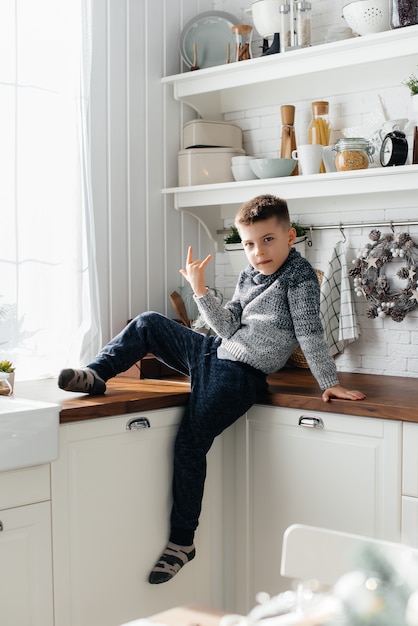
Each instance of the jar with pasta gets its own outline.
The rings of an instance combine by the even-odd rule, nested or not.
[[[334,149],[336,153],[335,162],[337,171],[347,171],[352,170],[367,169],[369,165],[369,162],[372,162],[372,156],[374,152],[374,146],[366,138],[342,138],[337,140]]]
[[[308,130],[308,142],[312,144],[320,144],[324,146],[329,145],[331,130],[329,120],[329,103],[325,101],[312,102],[312,120]],[[320,171],[325,173],[325,166],[322,162]]]

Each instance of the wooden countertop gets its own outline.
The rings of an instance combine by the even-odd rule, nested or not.
[[[292,368],[286,368],[281,371],[268,377],[269,389],[260,401],[261,404],[343,414],[418,422],[418,382],[416,378],[411,378],[362,374],[339,373],[340,382],[345,388],[357,388],[366,394],[366,399],[362,401],[333,400],[327,404],[322,401],[320,389],[309,370]],[[58,389],[56,379],[44,379],[32,381],[16,382],[14,394],[18,397],[57,403],[62,407],[60,417],[61,423],[126,414],[177,406],[185,405],[189,397],[190,387],[187,379],[177,378],[162,380],[135,379],[120,376],[107,382],[107,393],[102,396],[91,396],[66,392]]]

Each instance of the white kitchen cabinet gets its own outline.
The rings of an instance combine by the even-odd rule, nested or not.
[[[418,548],[418,423],[413,423],[403,422],[403,447],[402,470],[402,542]]]
[[[10,626],[54,626],[53,604],[50,483],[49,464],[38,467],[0,473],[0,624]]]
[[[165,77],[161,81],[172,91],[174,98],[192,107],[202,117],[208,119],[222,119],[225,113],[243,111],[266,106],[278,106],[303,100],[366,92],[400,85],[405,78],[416,71],[418,63],[418,25],[350,39],[263,57]],[[418,164],[392,168],[374,168],[349,172],[339,172],[314,176],[303,176],[184,187],[171,187],[164,189],[163,193],[173,195],[175,208],[192,213],[206,224],[215,240],[216,225],[222,219],[234,217],[238,205],[262,193],[271,193],[286,198],[292,213],[312,216],[315,212],[334,211],[336,203],[341,212],[356,209],[359,202],[366,202],[369,210],[384,207],[414,206],[418,185]]]
[[[400,541],[401,473],[401,422],[379,419],[348,416],[331,413],[315,413],[295,409],[255,406],[249,411],[246,424],[240,424],[239,446],[237,476],[246,477],[247,488],[238,489],[238,517],[241,521],[237,542],[237,584],[238,612],[245,612],[254,605],[256,592],[263,591],[273,594],[288,587],[290,582],[280,579],[281,544],[284,531],[290,524],[301,523],[396,541]],[[310,427],[309,424],[322,424],[324,428]],[[309,426],[298,425],[302,417]]]
[[[222,497],[221,466],[211,461],[201,521],[196,537],[196,557],[173,580],[161,585],[149,585],[148,574],[167,542],[171,501],[172,448],[182,408],[171,408],[139,414],[133,414],[61,425],[60,438],[61,456],[52,466],[55,615],[55,626],[114,626],[155,613],[173,606],[197,602],[217,606],[217,589],[222,587],[216,542],[212,534],[220,530],[216,522],[222,510],[215,500]],[[146,427],[128,431],[126,424],[138,418]],[[219,442],[210,451],[211,458],[217,458]],[[212,581],[212,572],[217,572],[216,581]]]

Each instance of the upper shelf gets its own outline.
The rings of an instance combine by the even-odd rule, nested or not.
[[[173,85],[175,99],[190,105],[204,119],[220,119],[227,112],[244,110],[264,106],[278,105],[291,101],[323,98],[333,95],[353,93],[401,84],[412,73],[416,73],[418,62],[418,25],[295,50],[287,52],[170,76],[162,79],[163,84]]]

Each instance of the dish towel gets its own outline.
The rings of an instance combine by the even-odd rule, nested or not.
[[[326,340],[333,356],[343,351],[346,345],[358,339],[360,335],[360,329],[354,307],[351,285],[349,279],[343,242],[339,241],[334,248],[322,280],[320,298],[320,314]]]

